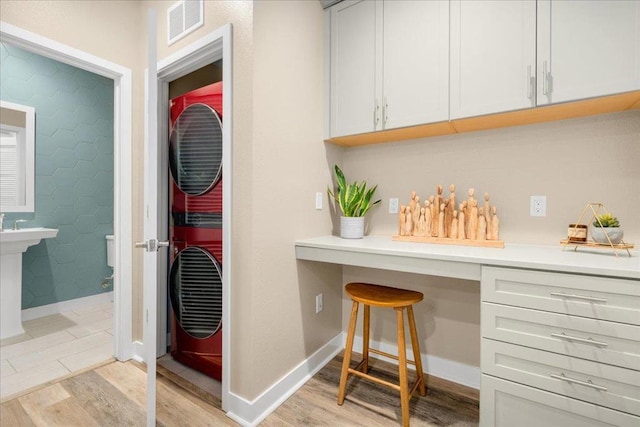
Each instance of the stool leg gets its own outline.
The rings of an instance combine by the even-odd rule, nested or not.
[[[353,303],[348,333],[343,362],[338,397],[338,405],[342,405],[344,403],[348,373],[352,351],[355,333],[357,317],[358,307],[359,303],[355,300]]]
[[[418,338],[415,323],[414,315],[413,311],[412,306],[408,306],[408,316],[410,332],[415,363],[416,365],[417,381],[420,381],[419,392],[420,390],[420,395],[425,396],[426,393],[424,377],[420,351]]]
[[[403,426],[408,427],[409,425],[409,392],[407,374],[406,344],[405,340],[404,325],[403,308],[401,307],[396,308],[397,326],[398,351],[399,373],[399,381],[401,401],[402,418]]]
[[[368,373],[369,369],[369,343],[370,321],[370,306],[364,303],[363,335],[363,359],[362,372]]]

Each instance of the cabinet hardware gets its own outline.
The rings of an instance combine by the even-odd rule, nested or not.
[[[551,333],[551,336],[554,337],[566,340],[573,341],[605,347],[608,346],[608,343],[594,340],[591,337],[587,338],[576,337],[567,335],[564,333]]]
[[[594,384],[591,380],[585,381],[580,380],[565,376],[565,373],[558,374],[552,374],[550,375],[552,378],[567,382],[584,386],[592,388],[601,391],[607,391],[606,387],[596,384]]]
[[[550,295],[554,296],[558,296],[564,298],[581,299],[589,301],[596,302],[606,303],[608,301],[604,298],[586,296],[574,294],[570,294],[562,292],[550,292]]]
[[[384,100],[383,111],[382,116],[383,114],[383,127],[386,128],[386,125],[388,121],[388,104],[385,96]]]
[[[535,82],[535,76],[532,76],[532,67],[530,64],[527,68],[527,96],[531,101],[533,106],[534,105],[535,107],[534,89],[536,85]]]
[[[374,130],[376,130],[379,122],[379,104],[377,100],[376,100],[374,109],[373,113],[374,123]]]
[[[550,73],[548,73],[547,68],[547,60],[543,61],[543,94],[548,96],[550,92],[549,87],[549,83]]]

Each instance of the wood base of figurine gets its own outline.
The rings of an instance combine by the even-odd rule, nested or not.
[[[446,244],[450,245],[471,246],[496,248],[504,248],[504,241],[500,240],[481,240],[459,239],[446,238],[442,237],[418,236],[404,236],[394,235],[391,240],[420,243]]]

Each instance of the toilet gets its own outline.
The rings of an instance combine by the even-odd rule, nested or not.
[[[115,256],[115,236],[113,235],[106,235],[107,249],[107,265],[112,268],[114,268]]]

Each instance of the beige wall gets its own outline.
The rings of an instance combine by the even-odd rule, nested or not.
[[[378,194],[384,203],[372,213],[370,220],[371,234],[390,235],[397,233],[396,216],[388,214],[388,198],[398,196],[404,204],[414,189],[422,198],[435,193],[436,184],[443,184],[447,196],[449,183],[456,183],[458,200],[472,186],[481,194],[489,192],[492,200],[499,208],[502,238],[508,243],[530,243],[556,246],[560,250],[559,240],[566,236],[567,225],[576,221],[587,202],[603,202],[619,219],[624,228],[626,241],[638,243],[640,238],[640,111],[627,112],[535,125],[353,148],[344,150],[343,169],[350,180],[365,179],[380,186]],[[421,290],[425,293],[425,301],[415,308],[425,352],[444,358],[479,367],[479,318],[480,287],[478,282],[430,277],[345,267],[343,282],[360,280]],[[393,343],[395,339],[395,318],[376,314],[382,334],[373,338]],[[529,216],[529,195],[547,195],[547,216],[543,218]],[[346,329],[351,302],[343,299],[343,322]],[[603,252],[602,257],[613,256],[612,252]]]

